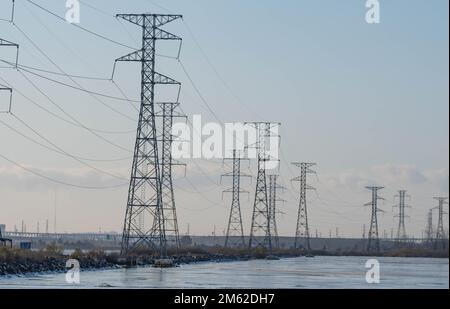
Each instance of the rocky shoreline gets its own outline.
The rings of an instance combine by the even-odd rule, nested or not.
[[[79,261],[81,271],[112,269],[141,266],[152,266],[157,258],[153,255],[147,254],[138,255],[125,259],[116,254],[107,254],[100,251],[96,251],[83,253],[78,251],[68,256],[54,250],[28,251],[16,249],[12,249],[0,248],[0,276],[15,275],[24,275],[32,273],[63,273],[71,269],[66,267],[66,262],[70,259],[75,259]],[[194,254],[171,255],[175,265],[205,262],[220,262],[248,260],[250,257],[236,255],[212,254],[206,253]]]
[[[31,251],[15,249],[0,248],[0,276],[48,273],[63,273],[71,269],[66,267],[66,262],[70,259],[76,259],[80,264],[81,271],[113,269],[132,267],[137,267],[152,266],[158,258],[153,252],[142,252],[124,259],[117,254],[107,254],[101,251],[82,252],[81,250],[77,250],[70,255],[64,255],[60,249],[54,248],[49,248],[39,251]],[[305,252],[281,250],[268,254],[268,252],[237,250],[226,250],[222,249],[208,251],[200,249],[176,253],[168,253],[176,266],[187,264],[207,262],[231,262],[252,260],[259,259],[270,259],[274,260],[282,258],[289,258],[302,256]],[[427,251],[419,252],[408,250],[398,250],[400,251],[386,253],[378,256],[417,257],[425,257],[448,258],[448,251],[438,252],[433,252]],[[338,254],[329,252],[322,252],[316,251],[312,255],[321,256],[333,255],[336,256],[367,256],[361,253],[343,252]]]
[[[67,256],[65,259],[61,258],[50,258],[44,261],[34,262],[36,261],[22,261],[4,262],[0,262],[0,276],[15,275],[24,275],[32,273],[63,273],[69,270],[66,266]],[[120,265],[109,262],[105,260],[85,260],[80,261],[81,271],[91,270],[113,269],[122,267]]]

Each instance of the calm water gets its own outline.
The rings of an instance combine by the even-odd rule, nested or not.
[[[378,258],[380,265],[380,284],[367,284],[365,278],[366,271],[365,264],[368,258],[360,257],[316,257],[314,258],[302,258],[284,259],[276,261],[258,260],[241,262],[211,263],[192,264],[170,269],[157,269],[152,267],[81,272],[81,285],[70,285],[65,282],[65,274],[50,274],[21,277],[0,277],[0,288],[419,288],[449,288],[449,259],[397,258]]]

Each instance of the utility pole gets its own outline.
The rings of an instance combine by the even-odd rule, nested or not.
[[[446,247],[445,235],[443,223],[443,215],[448,213],[444,212],[444,205],[449,203],[447,201],[448,198],[444,197],[436,197],[433,199],[438,200],[439,204],[438,206],[433,209],[438,209],[438,221],[436,233],[435,243],[435,247],[436,249],[440,248],[445,249]]]
[[[279,177],[278,175],[268,175],[269,189],[268,197],[269,203],[269,213],[270,227],[271,229],[270,234],[272,238],[272,245],[279,249],[279,237],[278,233],[276,215],[278,211],[276,206],[277,202],[284,202],[284,200],[277,198],[277,189],[285,189],[284,187],[278,186],[277,181]]]
[[[156,114],[156,117],[161,117],[163,123],[162,138],[158,141],[162,142],[161,178],[162,194],[162,200],[165,232],[167,242],[179,249],[180,245],[179,232],[173,185],[172,168],[174,166],[187,166],[184,164],[173,160],[172,155],[172,146],[174,138],[172,132],[173,122],[174,118],[186,118],[186,116],[176,112],[177,107],[181,104],[177,103],[157,103],[161,111],[160,113]]]
[[[241,177],[252,177],[250,176],[241,174],[241,161],[246,159],[241,158],[238,154],[237,150],[234,148],[232,158],[225,158],[224,161],[228,160],[232,160],[233,167],[232,172],[222,175],[222,177],[232,177],[232,181],[233,185],[231,189],[223,191],[223,193],[232,193],[232,199],[230,213],[228,222],[228,226],[226,231],[225,244],[225,248],[233,246],[241,247],[245,247],[245,243],[243,226],[241,209],[240,204],[240,194],[245,193],[250,193],[247,191],[241,190]]]
[[[378,191],[384,189],[384,187],[379,187],[373,186],[371,187],[365,187],[372,191],[372,201],[364,205],[367,206],[371,206],[371,219],[369,232],[368,237],[368,242],[367,251],[371,252],[380,253],[380,243],[378,231],[378,222],[377,213],[383,211],[378,208],[378,200],[382,200],[383,198],[378,196]]]
[[[266,174],[267,163],[275,160],[267,154],[268,146],[265,139],[280,136],[273,135],[273,127],[281,125],[267,122],[255,122],[253,123],[245,123],[248,125],[254,126],[256,130],[257,139],[255,147],[257,151],[258,159],[258,169],[252,220],[249,243],[249,248],[258,247],[268,248],[270,250],[272,249],[270,220],[268,198]]]
[[[311,167],[316,165],[316,163],[292,163],[293,166],[299,167],[301,172],[300,176],[293,179],[292,180],[300,183],[300,195],[298,213],[296,230],[295,243],[295,248],[298,248],[301,242],[304,242],[304,247],[308,252],[311,251],[309,226],[307,210],[307,190],[312,190],[316,189],[307,184],[307,174],[316,172],[311,169]]]
[[[362,238],[365,239],[366,237],[366,226],[364,223],[363,227],[363,231]]]
[[[397,195],[394,197],[399,199],[399,204],[393,207],[398,207],[399,211],[398,215],[394,216],[399,219],[398,223],[398,227],[396,237],[396,241],[398,245],[401,241],[406,241],[407,237],[405,226],[405,217],[407,217],[405,214],[405,208],[410,206],[405,204],[405,197],[410,196],[406,195],[406,193],[408,191],[404,190],[399,190]]]
[[[121,254],[126,255],[132,251],[142,247],[148,247],[159,250],[160,257],[166,256],[166,235],[163,209],[161,168],[158,147],[158,135],[156,126],[155,103],[155,85],[180,85],[180,83],[155,71],[156,45],[157,40],[182,40],[178,37],[160,28],[165,25],[183,17],[179,15],[141,14],[117,14],[116,18],[121,18],[142,28],[142,48],[118,59],[115,63],[120,61],[141,63],[141,101],[132,168],[122,239]],[[145,221],[149,228],[141,229],[136,219],[142,212],[151,219]],[[143,186],[145,191],[145,198],[141,195]]]

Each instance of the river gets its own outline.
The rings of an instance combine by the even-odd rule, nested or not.
[[[165,269],[158,269],[150,267],[93,271],[82,271],[80,275],[80,284],[66,284],[65,274],[37,274],[22,276],[0,277],[0,288],[152,288],[316,288],[320,289],[365,288],[401,288],[426,289],[430,288],[449,289],[449,259],[383,257],[377,258],[380,266],[380,284],[367,284],[366,279],[366,262],[371,258],[359,257],[322,257],[308,258],[302,257],[278,260],[258,260],[218,263],[212,262],[184,265],[177,268]]]

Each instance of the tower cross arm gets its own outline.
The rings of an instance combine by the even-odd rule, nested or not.
[[[183,17],[182,15],[162,14],[118,14],[117,13],[116,18],[120,18],[139,26],[144,26],[144,21],[149,18],[154,18],[155,22],[154,27],[160,27],[177,19],[182,19]]]

